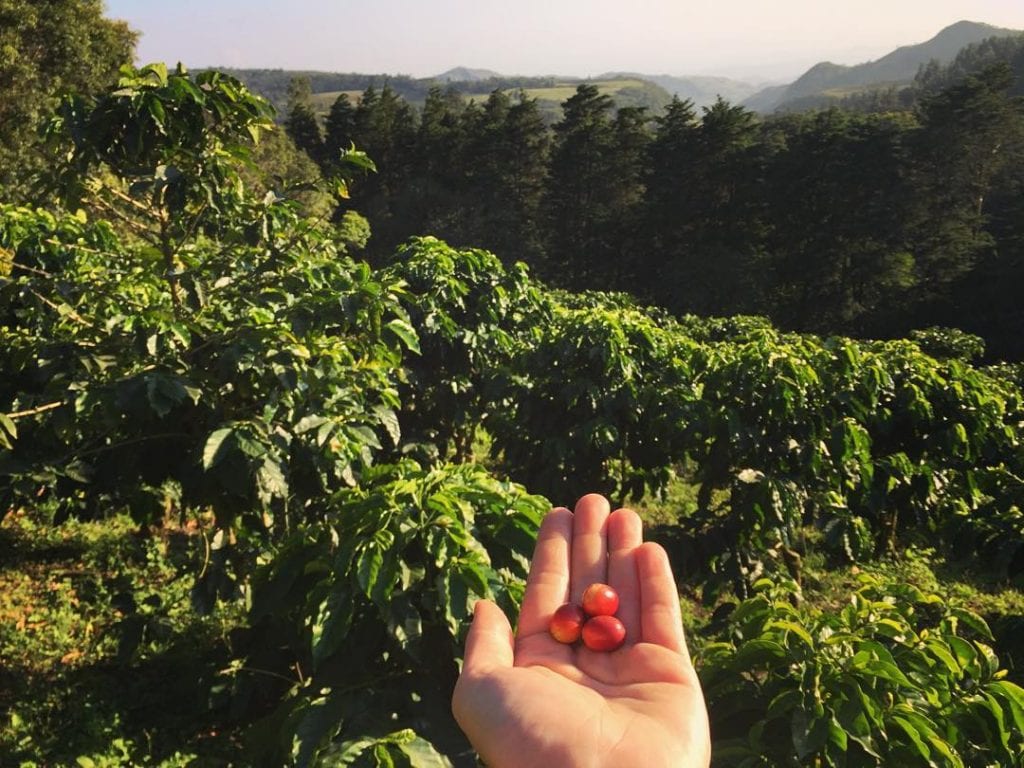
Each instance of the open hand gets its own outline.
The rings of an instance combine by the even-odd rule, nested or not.
[[[541,525],[515,637],[505,614],[491,601],[478,601],[468,638],[463,669],[454,693],[453,710],[458,723],[490,768],[596,767],[707,768],[710,762],[710,740],[705,702],[685,644],[676,587],[665,551],[657,544],[642,542],[642,524],[635,512],[623,508],[611,513],[606,499],[594,494],[583,497],[572,512],[562,507],[551,510]],[[605,582],[617,590],[621,600],[618,615],[626,629],[626,643],[618,650],[605,654],[556,642],[547,629],[553,612],[565,602],[579,602],[583,591],[593,582]]]

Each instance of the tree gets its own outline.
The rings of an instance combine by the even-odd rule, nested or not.
[[[138,69],[124,68],[116,89],[98,98],[69,97],[49,126],[51,137],[64,139],[56,189],[70,209],[85,205],[157,250],[176,316],[182,313],[184,262],[198,233],[206,228],[209,234],[244,203],[244,188],[240,181],[240,167],[248,157],[252,142],[272,126],[272,107],[233,78],[209,70],[193,80],[182,66],[170,74],[162,63]]]
[[[907,185],[905,138],[914,122],[906,115],[862,116],[833,109],[815,114],[788,118],[783,129],[785,146],[773,156],[768,169],[770,195],[766,198],[772,230],[768,238],[773,311],[784,325],[802,330],[859,333],[876,331],[893,317],[893,308],[901,305],[913,283],[913,258],[907,247],[905,226],[908,202],[914,191]]]
[[[610,249],[604,238],[610,213],[609,204],[613,186],[618,182],[606,172],[614,141],[614,133],[610,118],[613,102],[609,96],[601,94],[593,84],[585,83],[578,86],[575,94],[563,103],[563,118],[555,126],[548,180],[544,201],[548,276],[557,275],[560,281],[580,287],[598,287],[602,285]]]
[[[409,224],[413,217],[414,198],[407,183],[411,177],[416,145],[416,128],[415,115],[406,101],[386,84],[379,92],[372,85],[363,94],[354,116],[355,128],[353,140],[357,147],[373,159],[378,172],[353,182],[353,195],[358,201],[358,207],[369,219],[374,234],[372,253],[381,259],[410,234]]]
[[[520,93],[513,95],[495,89],[481,108],[465,112],[466,138],[465,159],[469,188],[467,202],[473,213],[466,218],[467,236],[477,243],[493,251],[508,265],[521,260],[535,265],[540,262],[543,249],[540,230],[540,201],[543,193],[549,136],[535,101]]]
[[[655,132],[648,149],[645,183],[646,188],[645,207],[646,255],[638,272],[640,290],[652,299],[664,301],[668,298],[666,287],[673,282],[674,266],[683,260],[691,245],[693,221],[691,212],[694,202],[690,196],[690,182],[697,160],[697,144],[699,124],[692,101],[675,98],[666,106],[664,114],[655,119]]]
[[[308,154],[313,161],[323,165],[325,158],[325,151],[323,133],[311,103],[311,86],[308,78],[294,77],[289,88],[288,115],[285,121],[285,127],[288,134],[297,146]]]
[[[466,194],[465,178],[475,162],[464,156],[466,126],[464,121],[465,105],[460,94],[435,86],[429,91],[420,116],[410,182],[412,197],[409,224],[412,233],[433,234],[456,243],[466,243],[466,223],[473,218],[469,211],[472,202]]]
[[[913,180],[916,201],[909,214],[919,286],[916,325],[950,324],[945,318],[958,316],[962,299],[951,287],[994,247],[985,225],[989,214],[988,197],[999,174],[1019,157],[1019,149],[1024,133],[1024,100],[1008,94],[1014,79],[1008,64],[998,63],[925,100],[920,107],[921,128],[913,136]]]
[[[652,297],[675,311],[720,314],[751,311],[757,304],[761,281],[756,277],[763,233],[763,215],[760,202],[764,145],[754,114],[721,99],[705,109],[701,121],[695,124],[692,106],[685,102],[673,102],[658,126],[651,152],[650,188],[648,214],[655,250],[649,257],[663,263],[651,265],[649,283]]]
[[[540,225],[542,199],[546,177],[550,135],[539,109],[537,101],[520,92],[511,103],[498,133],[492,137],[491,149],[498,172],[496,193],[504,203],[495,207],[495,226],[493,230],[493,249],[508,263],[521,260],[533,265],[542,264],[544,256]]]
[[[0,0],[0,190],[23,191],[26,179],[43,165],[35,132],[41,119],[55,107],[58,96],[66,92],[94,94],[116,81],[118,67],[131,61],[137,36],[125,23],[104,18],[102,0]]]
[[[607,170],[609,176],[617,181],[609,190],[607,221],[605,225],[605,238],[609,249],[605,270],[609,284],[617,286],[632,285],[642,267],[643,237],[643,209],[645,197],[646,162],[651,138],[649,127],[650,120],[644,107],[622,107],[617,112],[612,126],[613,137]]]
[[[330,167],[338,160],[342,152],[347,151],[352,145],[355,132],[355,108],[352,104],[348,94],[343,92],[336,99],[333,103],[326,120],[324,142],[324,157],[326,165]]]

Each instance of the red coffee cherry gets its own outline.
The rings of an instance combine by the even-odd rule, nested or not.
[[[587,620],[582,629],[582,637],[584,645],[590,650],[600,652],[608,652],[616,650],[624,643],[626,632],[625,628],[621,621],[616,617],[608,615],[598,615]]]
[[[549,631],[553,638],[562,643],[571,644],[580,639],[582,628],[587,616],[580,607],[571,603],[566,603],[558,608],[554,613],[549,625]]]
[[[619,606],[619,597],[616,591],[607,584],[599,583],[593,583],[584,591],[582,598],[582,607],[587,616],[611,616],[615,614]]]

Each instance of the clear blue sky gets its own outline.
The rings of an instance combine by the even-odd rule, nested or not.
[[[1024,30],[1024,0],[512,0],[108,0],[108,16],[125,19],[143,35],[138,49],[140,61],[181,61],[190,66],[236,66],[390,73],[429,77],[455,66],[486,68],[509,74],[552,74],[586,76],[614,70],[676,75],[716,74],[757,79],[790,79],[823,58],[848,65],[875,58],[900,45],[921,42],[955,21],[964,19]]]

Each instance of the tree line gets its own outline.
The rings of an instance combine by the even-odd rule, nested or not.
[[[388,86],[368,88],[357,100],[342,93],[321,122],[301,87],[293,88],[285,125],[294,140],[329,174],[352,145],[370,154],[378,171],[354,182],[351,205],[369,218],[373,232],[368,255],[378,259],[413,234],[432,233],[456,245],[476,245],[495,251],[507,264],[521,259],[551,285],[576,289],[628,290],[675,313],[766,315],[783,327],[800,331],[888,337],[935,325],[960,327],[983,336],[993,357],[1020,359],[1024,346],[1014,329],[1024,325],[1013,288],[1024,276],[1024,104],[1016,93],[1015,72],[1006,62],[997,62],[921,96],[913,108],[873,114],[834,109],[765,118],[722,100],[698,112],[689,101],[673,100],[660,115],[635,107],[618,108],[591,84],[580,84],[555,125],[546,126],[535,101],[520,93],[495,90],[482,104],[434,87],[417,111]]]

